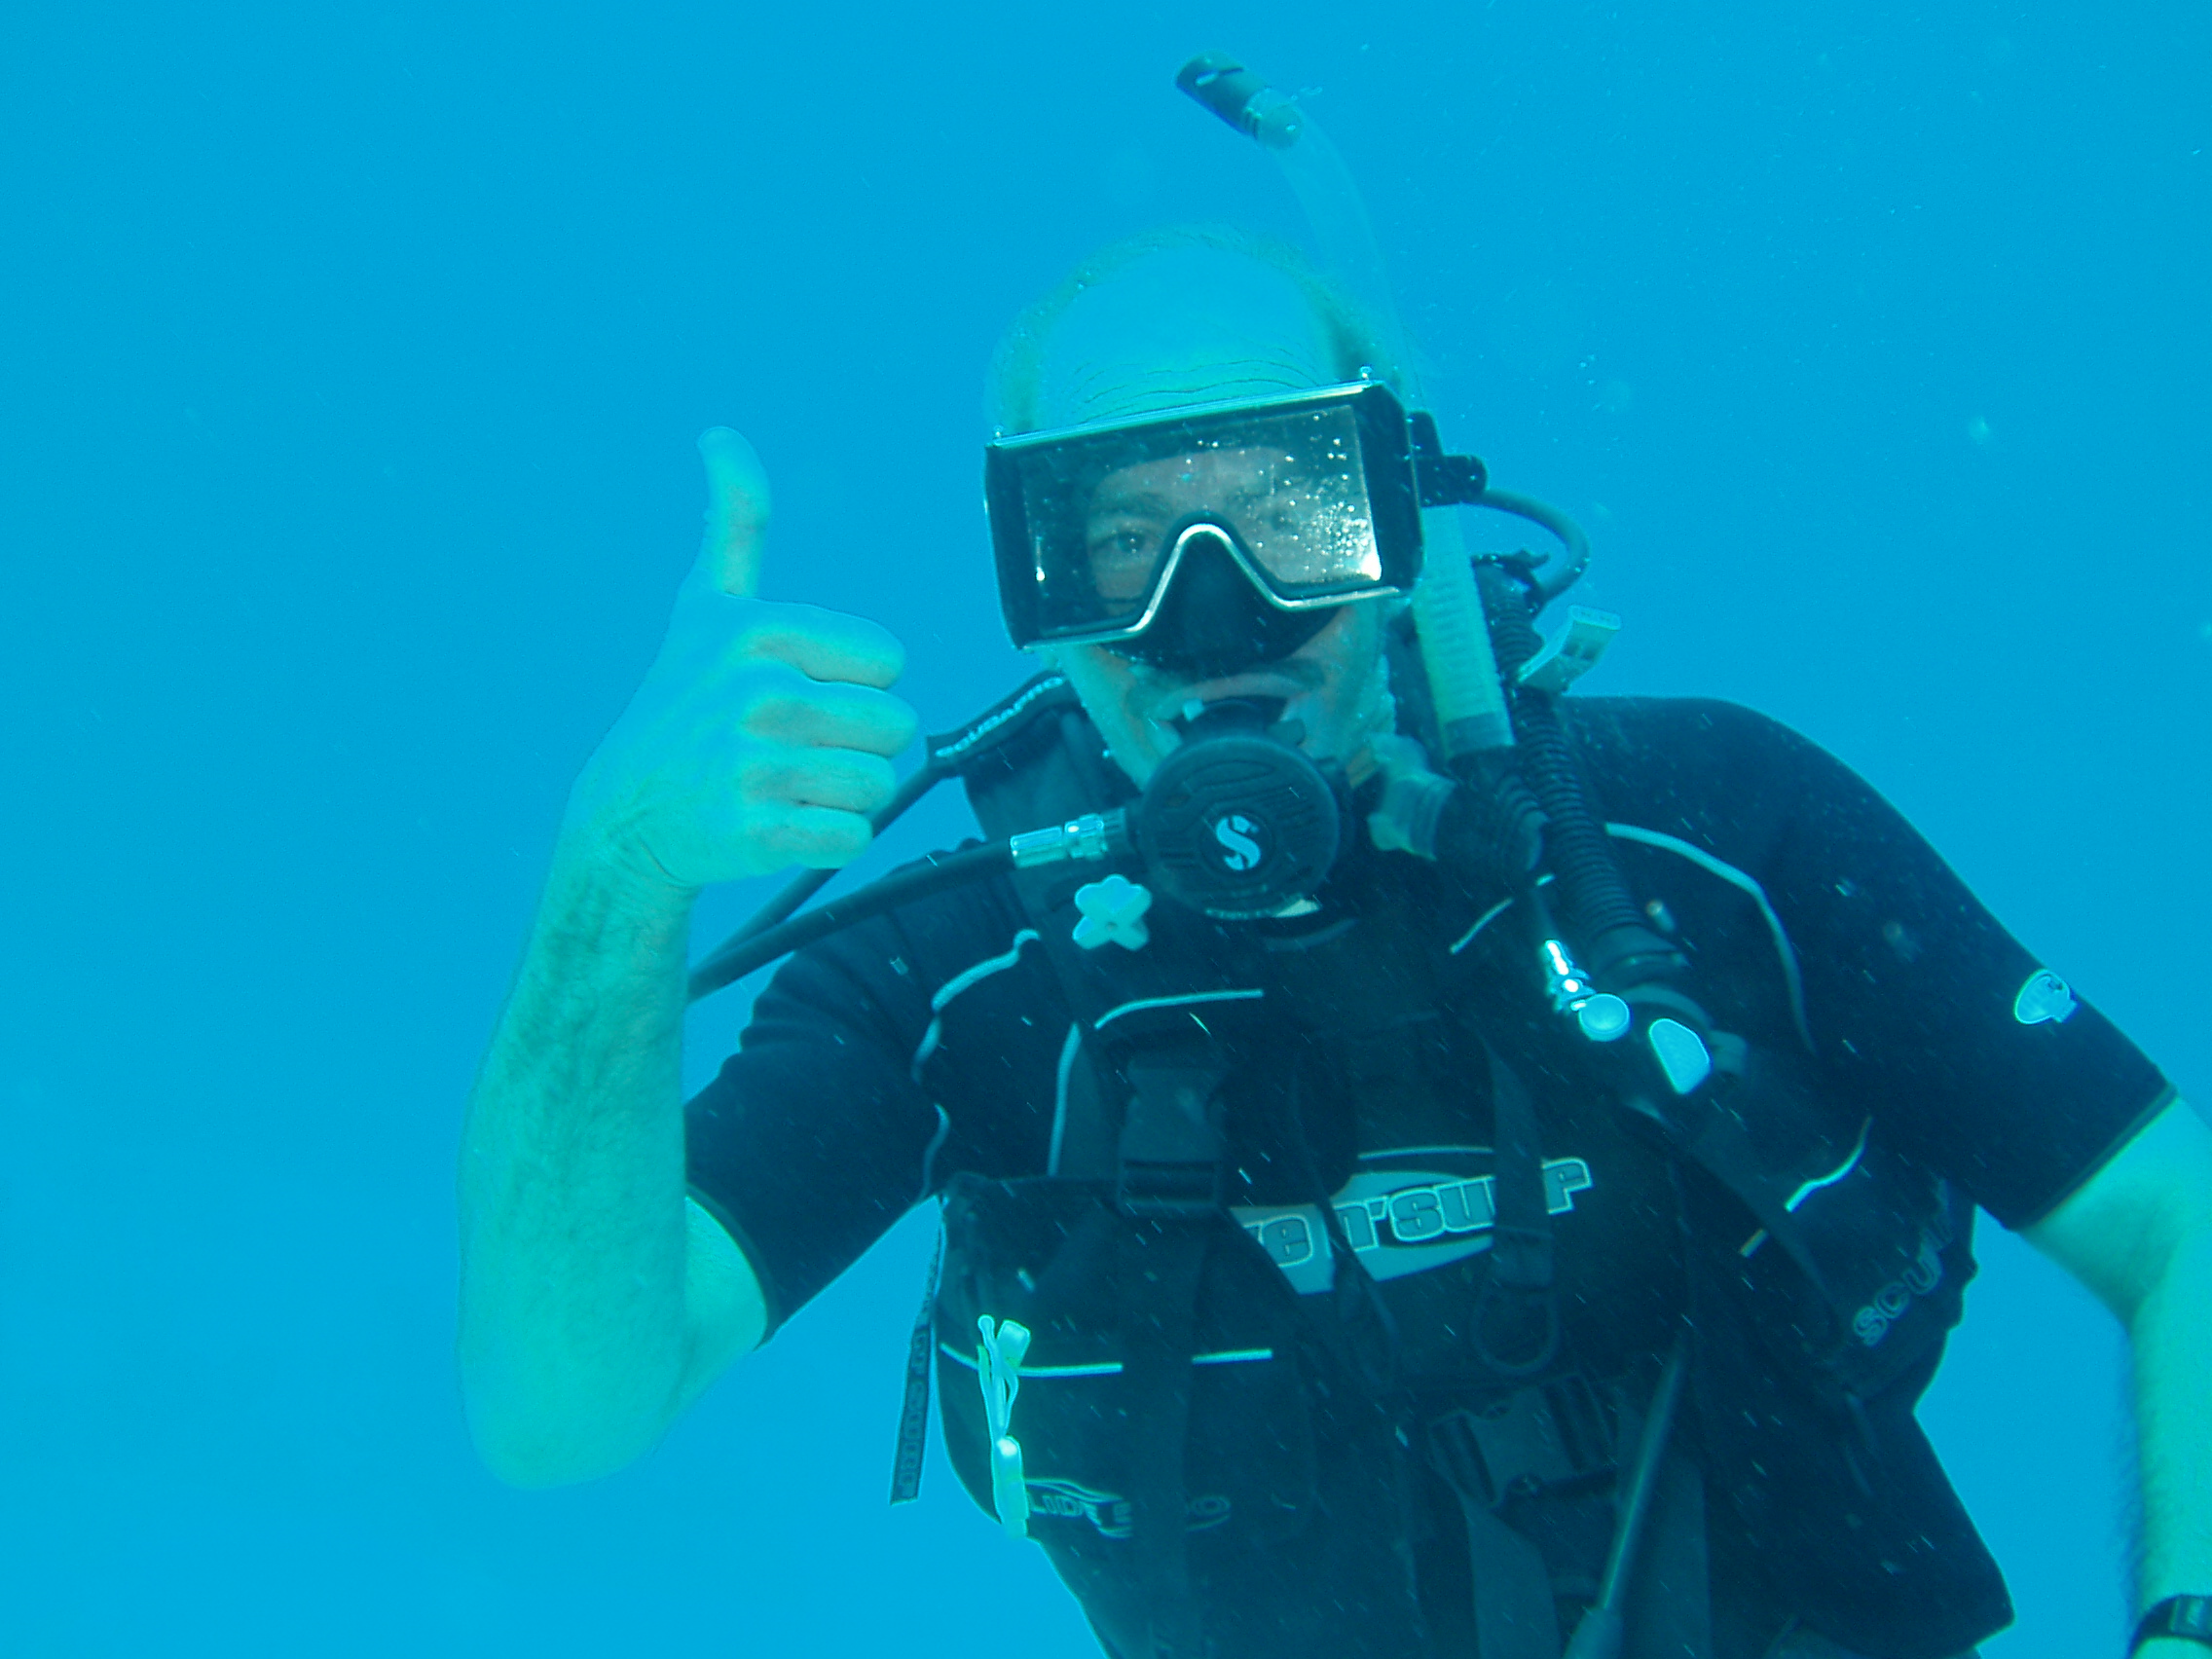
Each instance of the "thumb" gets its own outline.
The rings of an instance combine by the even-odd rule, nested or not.
[[[767,476],[755,450],[739,432],[721,425],[705,430],[696,441],[707,472],[708,494],[703,541],[693,574],[708,588],[740,597],[751,597],[757,588],[764,540],[772,505]]]

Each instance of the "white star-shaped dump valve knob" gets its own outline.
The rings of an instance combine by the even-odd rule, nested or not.
[[[1148,889],[1117,873],[1079,888],[1074,899],[1080,915],[1073,932],[1074,941],[1083,949],[1096,949],[1110,942],[1134,951],[1149,942],[1149,932],[1144,919],[1154,901]]]

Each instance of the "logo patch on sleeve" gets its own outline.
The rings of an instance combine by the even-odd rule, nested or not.
[[[2079,1005],[2066,981],[2046,969],[2040,969],[2020,986],[2013,1005],[2013,1016],[2022,1025],[2033,1025],[2046,1022],[2063,1022],[2073,1014]]]

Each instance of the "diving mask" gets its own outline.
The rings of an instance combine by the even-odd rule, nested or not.
[[[1387,387],[1360,382],[1312,391],[1198,406],[1168,415],[996,440],[986,451],[986,491],[1003,609],[1014,645],[1102,644],[1161,664],[1221,672],[1288,654],[1321,628],[1344,603],[1409,593],[1421,568],[1420,508],[1407,415]]]

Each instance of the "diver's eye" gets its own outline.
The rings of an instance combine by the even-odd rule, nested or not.
[[[1136,529],[1123,529],[1100,535],[1092,536],[1088,550],[1093,559],[1124,560],[1145,556],[1153,537]]]
[[[1093,581],[1102,597],[1119,600],[1133,599],[1140,593],[1149,577],[1157,549],[1158,535],[1148,529],[1131,524],[1095,531],[1087,544]]]

